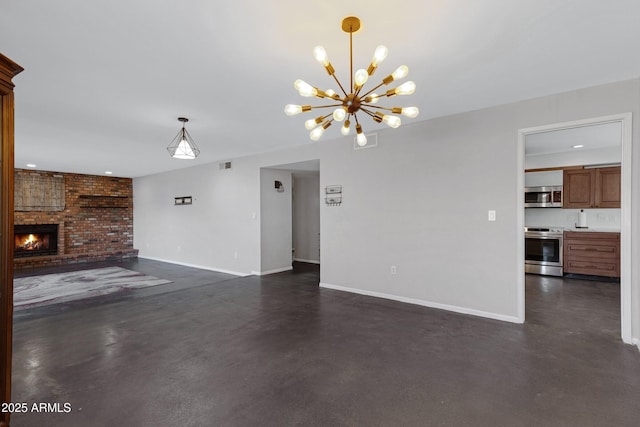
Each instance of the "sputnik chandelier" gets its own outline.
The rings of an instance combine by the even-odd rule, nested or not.
[[[314,97],[337,101],[330,104],[317,106],[288,104],[285,108],[285,113],[290,116],[316,109],[334,108],[334,112],[305,121],[305,128],[310,131],[310,138],[316,142],[334,121],[339,122],[344,121],[341,131],[342,135],[348,135],[351,131],[351,119],[355,121],[356,139],[358,146],[364,146],[368,143],[356,113],[361,112],[368,115],[377,123],[383,122],[394,129],[401,125],[401,118],[392,114],[401,114],[414,119],[419,113],[418,107],[385,107],[377,105],[379,98],[413,94],[416,86],[414,82],[408,81],[382,94],[374,93],[381,87],[406,77],[408,73],[408,67],[404,65],[397,68],[394,72],[383,79],[381,83],[363,94],[363,88],[369,77],[373,75],[379,65],[387,57],[388,49],[384,46],[378,46],[368,69],[360,69],[353,73],[353,46],[352,41],[353,33],[360,29],[360,20],[356,17],[345,17],[342,22],[342,30],[349,33],[350,49],[350,84],[347,92],[336,76],[334,68],[330,62],[324,48],[320,46],[314,47],[313,54],[315,59],[323,65],[329,75],[333,77],[341,90],[342,96],[331,89],[324,91],[301,80],[295,80],[294,86],[302,97]]]

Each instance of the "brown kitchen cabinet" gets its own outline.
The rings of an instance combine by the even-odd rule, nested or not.
[[[620,277],[620,233],[612,232],[599,232],[569,231],[564,233],[563,246],[563,270],[565,274],[569,273],[610,277]]]
[[[621,196],[621,167],[616,167],[581,169],[572,169],[564,170],[563,177],[563,208],[585,209],[588,208],[620,208]]]

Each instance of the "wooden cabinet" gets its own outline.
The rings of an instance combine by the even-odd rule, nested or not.
[[[620,233],[604,232],[564,232],[563,255],[563,269],[564,273],[569,273],[610,277],[620,277]]]
[[[13,323],[13,272],[14,232],[13,228],[14,218],[14,110],[13,77],[22,71],[21,67],[0,53],[0,403],[11,402],[12,333]],[[8,426],[10,421],[10,413],[3,409],[0,413],[0,426]]]
[[[576,169],[564,170],[563,177],[563,208],[585,209],[586,208],[620,208],[621,194],[621,167],[608,167],[606,168]]]
[[[573,208],[577,209],[592,208],[594,203],[595,181],[595,169],[573,169],[569,170],[564,170],[563,177],[563,208]]]
[[[599,168],[595,169],[596,173],[595,184],[595,207],[600,208],[620,208],[621,204],[621,167],[609,167],[607,168]]]

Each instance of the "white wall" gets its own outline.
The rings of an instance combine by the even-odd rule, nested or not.
[[[161,260],[242,275],[259,269],[260,251],[260,225],[259,221],[260,203],[259,169],[241,162],[233,162],[233,169],[220,171],[216,163],[133,179],[134,203],[134,247],[139,249],[141,257]],[[174,206],[174,196],[193,196],[193,205]]]
[[[516,217],[510,205],[515,204],[516,184],[516,155],[515,132],[493,111],[440,118],[380,132],[377,148],[354,151],[347,141],[332,145],[335,154],[330,161],[321,160],[321,187],[334,183],[344,187],[341,207],[322,207],[321,281],[329,286],[355,289],[369,293],[399,296],[419,303],[516,321],[516,266],[518,262],[512,243],[504,244],[511,237],[515,239]],[[498,222],[487,222],[487,209],[496,209]],[[391,266],[395,266],[398,273],[391,275]]]
[[[291,172],[263,168],[260,172],[261,249],[261,265],[260,274],[265,274],[282,271],[290,270],[292,266],[292,181]],[[283,184],[284,192],[278,192],[274,186],[276,180]]]
[[[294,175],[293,184],[294,188],[293,203],[293,233],[294,259],[300,261],[318,263],[320,262],[320,184],[319,175]]]
[[[235,169],[223,179],[215,167],[202,166],[183,171],[134,179],[135,244],[142,255],[247,273],[260,270],[260,223],[251,220],[251,212],[260,210],[260,168],[314,159],[321,161],[320,186],[339,184],[344,186],[343,203],[340,207],[321,206],[321,281],[325,284],[506,320],[518,321],[517,284],[519,280],[518,237],[518,201],[522,196],[516,180],[521,172],[518,166],[517,137],[519,129],[626,112],[634,113],[634,142],[639,140],[637,123],[640,111],[640,79],[635,79],[482,110],[405,125],[399,129],[379,131],[379,148],[354,151],[351,138],[341,138],[234,160]],[[203,256],[190,249],[202,247],[201,232],[173,233],[158,238],[155,231],[165,229],[186,214],[171,205],[174,195],[181,195],[188,189],[199,197],[201,205],[189,218],[191,229],[203,228],[221,241]],[[640,253],[640,187],[634,186],[632,223],[634,255]],[[633,337],[640,337],[638,310],[640,303],[639,266],[634,264],[632,272],[633,300]],[[640,182],[640,149],[633,150],[633,183]],[[487,222],[487,209],[497,210],[497,222]],[[188,188],[170,192],[167,186],[176,187],[172,177]],[[240,259],[233,260],[231,248],[238,248]],[[175,250],[177,246],[189,249],[188,255]],[[397,266],[397,275],[390,274],[391,265]]]

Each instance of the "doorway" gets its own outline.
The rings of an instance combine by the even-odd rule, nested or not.
[[[320,265],[320,180],[319,171],[298,171],[292,173],[293,190],[292,197],[292,256],[293,262],[312,264]]]
[[[556,132],[572,133],[598,129],[613,125],[619,125],[620,134],[621,193],[622,197],[619,220],[620,228],[620,251],[621,257],[620,278],[621,336],[624,342],[632,344],[631,327],[632,321],[631,266],[631,176],[632,117],[631,113],[626,113],[571,122],[553,124],[544,126],[522,129],[518,133],[518,187],[520,194],[524,194],[526,161],[525,152],[527,137],[534,138],[543,134],[550,134]],[[524,323],[525,317],[525,291],[524,254],[524,234],[525,218],[524,201],[523,197],[518,197],[518,218],[517,242],[519,264],[518,269],[518,319]]]
[[[321,239],[320,222],[320,160],[314,160],[269,166],[261,168],[261,274],[267,274],[299,268],[303,270],[308,269],[318,272],[320,261],[320,243]],[[276,188],[279,181],[283,186]]]

